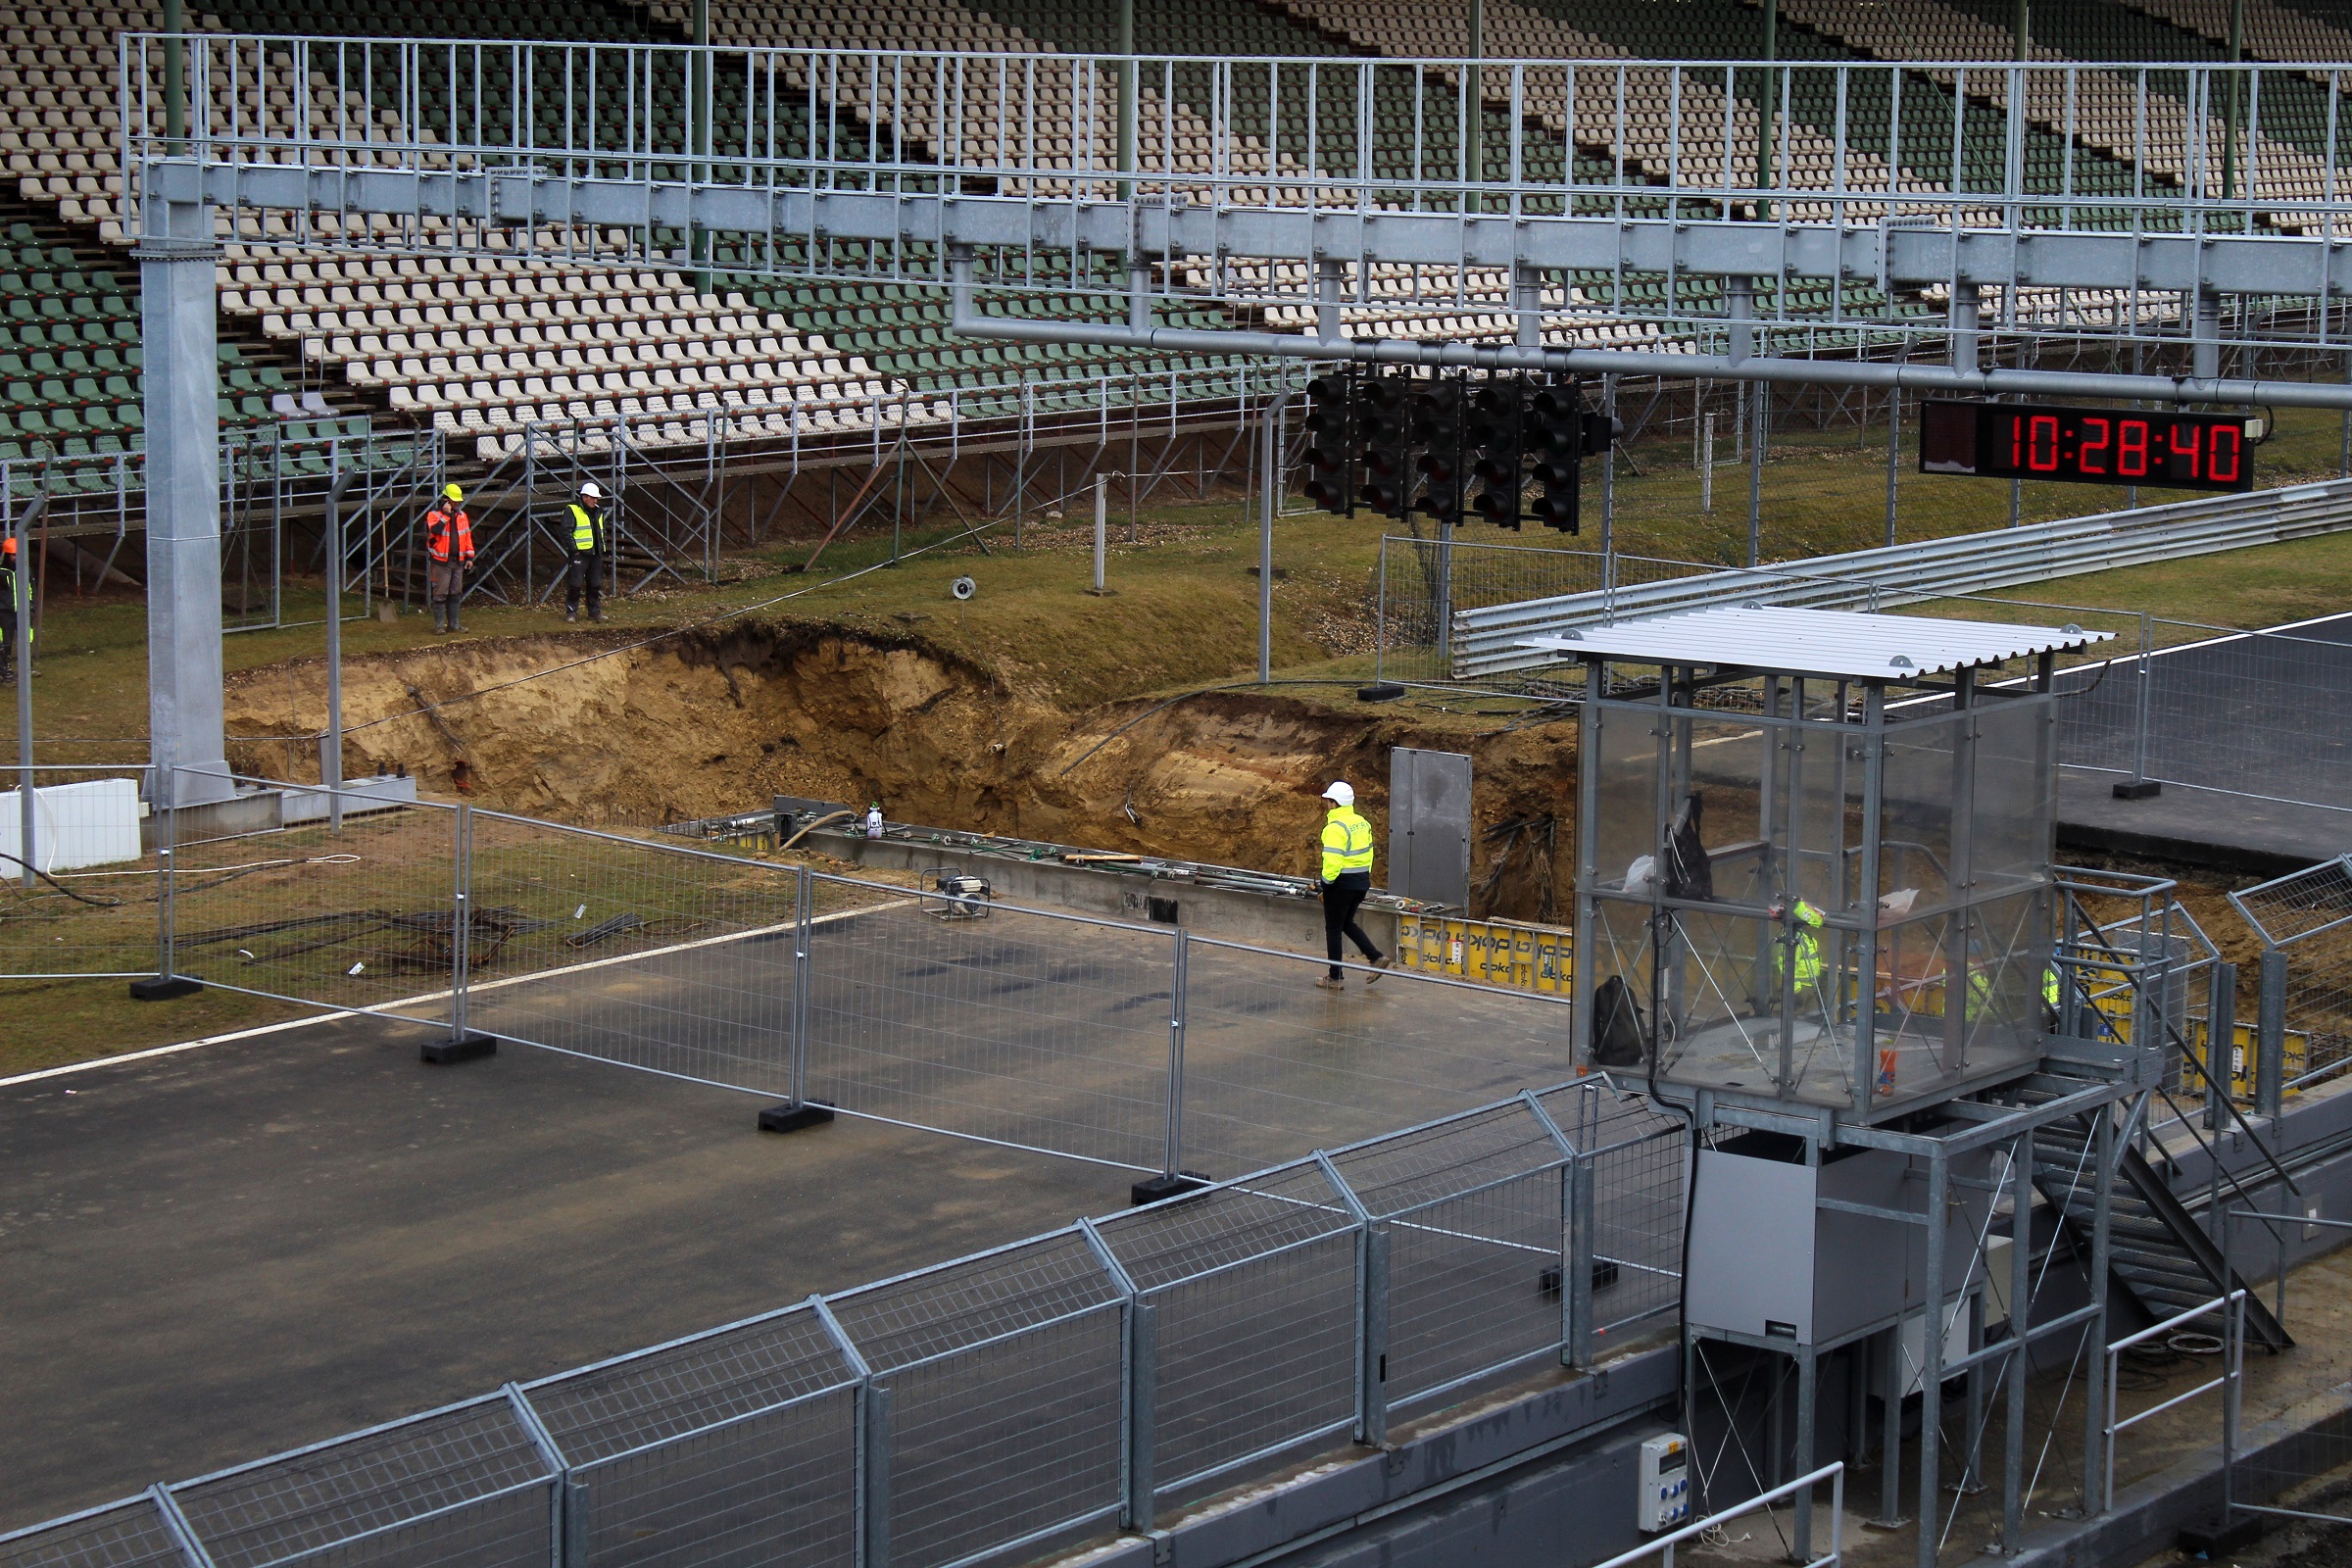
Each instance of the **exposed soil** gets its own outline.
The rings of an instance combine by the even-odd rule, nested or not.
[[[580,824],[646,824],[751,808],[776,794],[881,804],[893,819],[1288,871],[1308,869],[1325,782],[1346,776],[1384,840],[1389,747],[1411,744],[1471,752],[1477,781],[1474,884],[1501,871],[1476,905],[1481,914],[1564,918],[1571,873],[1574,725],[1553,723],[1507,734],[1441,729],[1406,710],[1345,711],[1250,692],[1205,693],[1151,714],[1087,756],[1106,735],[1152,705],[1141,700],[1076,713],[1004,685],[993,674],[918,639],[809,626],[740,624],[603,656],[623,636],[532,636],[345,661],[346,773],[404,765],[430,791]],[[305,660],[232,676],[226,694],[232,763],[269,777],[317,778],[311,746],[257,738],[315,734],[324,723],[324,664]]]

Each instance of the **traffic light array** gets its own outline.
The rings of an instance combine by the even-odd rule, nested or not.
[[[1563,532],[1579,532],[1581,460],[1606,451],[1621,429],[1611,416],[1584,412],[1577,380],[1509,374],[1441,373],[1348,369],[1319,374],[1308,385],[1305,496],[1320,509],[1352,517],[1358,506],[1398,521],[1417,513],[1448,524],[1476,517],[1515,531],[1528,515]]]

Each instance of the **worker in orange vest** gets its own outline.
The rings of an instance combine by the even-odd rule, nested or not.
[[[446,484],[442,501],[426,514],[427,584],[437,631],[461,631],[460,604],[465,588],[465,576],[475,556],[468,515],[462,507],[463,493],[459,484]]]
[[[18,622],[18,540],[11,535],[0,541],[0,684],[13,684],[17,677],[15,662]]]

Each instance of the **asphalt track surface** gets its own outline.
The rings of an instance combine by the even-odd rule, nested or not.
[[[2147,701],[2147,774],[2167,782],[2352,808],[2352,614],[2338,614],[2256,634],[2228,635],[2160,652],[2151,658]],[[2062,760],[2067,763],[2130,773],[2136,756],[2139,692],[2135,661],[2118,660],[2092,689],[2062,703]],[[2091,684],[2089,677],[2069,675],[2060,690],[2079,691]]]
[[[855,1112],[1153,1171],[1165,1163],[1172,1039],[1172,935],[1000,910],[986,920],[943,921],[907,904],[836,917],[816,927],[809,952],[808,1095]],[[1418,975],[1350,973],[1339,994],[1315,988],[1322,962],[1192,940],[1188,946],[1179,1166],[1225,1178],[1569,1080],[1575,1072],[1565,1000],[1433,982]],[[765,931],[673,947],[558,976],[486,987],[473,996],[471,1021],[499,1035],[781,1097],[791,1091],[790,1023],[796,981],[790,931]]]
[[[370,1017],[346,1019],[0,1088],[0,1531],[557,1371],[1051,1229],[1126,1203],[1127,1177],[1103,1168],[847,1119],[792,1138],[757,1134],[751,1097],[516,1047],[458,1068],[420,1066],[416,1027]]]

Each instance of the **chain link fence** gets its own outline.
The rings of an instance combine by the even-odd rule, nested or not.
[[[2256,1031],[2256,1102],[2265,1111],[2276,1111],[2284,1093],[2330,1079],[2352,1063],[2352,855],[2347,855],[2230,895],[2231,904],[2263,941],[2259,1014]]]
[[[738,1562],[946,1568],[1139,1529],[1258,1468],[1348,1441],[1379,1446],[1392,1418],[1545,1364],[1590,1365],[1600,1334],[1670,1313],[1680,1279],[1595,1311],[1591,1302],[1624,1292],[1634,1257],[1611,1250],[1639,1232],[1646,1258],[1679,1256],[1685,1123],[1596,1081],[1516,1098],[912,1274],[808,1301],[629,1354],[0,1538],[0,1568],[157,1565],[676,1563]]]
[[[159,849],[144,904],[58,903],[50,945],[95,951],[138,937],[125,970],[445,1026],[461,1052],[476,1032],[763,1097],[1152,1173],[1248,1170],[1576,1075],[1568,998],[1358,964],[1345,992],[1317,988],[1326,959],[1088,917],[933,893],[453,805],[393,801],[358,783],[342,791],[240,778],[254,808],[276,825]]]

